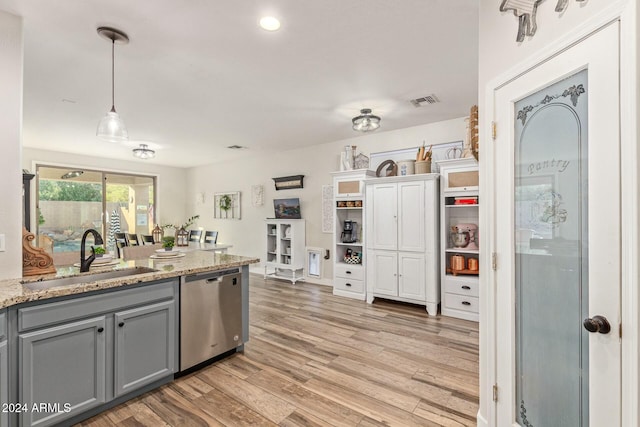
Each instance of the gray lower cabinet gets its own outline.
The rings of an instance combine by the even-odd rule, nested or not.
[[[21,414],[21,425],[30,426],[48,426],[106,402],[106,316],[99,316],[18,335],[20,371],[20,403],[28,405],[29,409]],[[40,412],[32,410],[33,405],[53,405]]]
[[[115,383],[114,392],[117,397],[167,376],[174,371],[175,359],[175,303],[171,300],[115,313],[114,320],[115,326]]]
[[[9,385],[8,376],[8,353],[7,340],[0,342],[0,405],[8,404],[8,383]],[[8,411],[0,411],[0,426],[8,426],[9,421],[8,418]]]
[[[18,359],[9,366],[17,370],[17,384],[9,388],[26,410],[9,415],[9,423],[0,422],[0,427],[7,425],[32,426],[46,426],[75,422],[87,411],[99,411],[102,405],[127,394],[133,395],[136,390],[171,380],[176,368],[177,303],[178,279],[167,279],[142,286],[72,298],[64,298],[40,304],[29,304],[15,308],[12,315],[17,351],[10,351]],[[6,346],[4,356],[0,352],[0,380],[5,381]],[[15,342],[10,338],[10,347]]]

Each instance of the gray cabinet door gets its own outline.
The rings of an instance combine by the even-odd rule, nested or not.
[[[116,313],[114,318],[115,324],[115,384],[114,388],[115,396],[120,396],[145,385],[170,375],[174,372],[175,360],[175,304],[173,300],[140,307]]]
[[[0,343],[0,405],[4,405],[8,403],[8,372],[7,345],[7,341],[3,341],[5,342]],[[2,410],[0,413],[0,426],[8,426],[8,411]]]
[[[32,426],[48,426],[80,413],[105,402],[106,388],[106,343],[106,316],[102,316],[19,335],[19,359],[21,367],[19,380],[20,402],[27,405],[29,410],[21,415],[21,425]],[[37,406],[43,410],[32,411],[34,404],[41,405],[47,403],[47,407]]]

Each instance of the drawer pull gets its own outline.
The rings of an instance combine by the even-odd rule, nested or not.
[[[98,333],[102,333],[104,330],[104,328],[103,327],[99,327],[97,330]]]
[[[351,271],[345,271],[346,274],[351,274]]]
[[[346,283],[344,284],[348,287],[349,287],[353,286],[349,283]]]
[[[465,285],[461,287],[463,288],[462,289],[466,290],[470,290],[471,288],[469,286]]]
[[[470,302],[466,301],[462,301],[462,304],[468,306],[472,305],[471,304]]]

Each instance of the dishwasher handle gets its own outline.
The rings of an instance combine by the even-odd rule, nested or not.
[[[209,284],[215,282],[219,282],[221,278],[222,277],[213,277],[215,278],[210,278],[205,280],[205,283]]]
[[[239,269],[235,268],[236,269],[230,269],[212,272],[208,272],[204,273],[194,274],[187,276],[183,276],[184,283],[187,283],[197,281],[203,281],[210,284],[209,280],[214,279],[219,281],[223,280],[225,276],[231,275],[239,273]]]

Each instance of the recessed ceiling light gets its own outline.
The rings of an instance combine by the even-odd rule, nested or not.
[[[280,27],[280,21],[274,17],[270,16],[266,16],[262,18],[261,18],[259,23],[261,27],[265,30],[270,31],[277,31]]]

